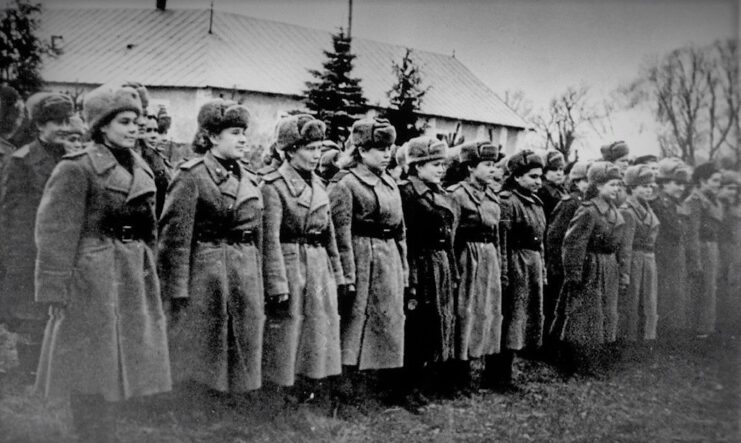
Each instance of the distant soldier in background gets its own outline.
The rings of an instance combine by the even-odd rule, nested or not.
[[[718,244],[720,231],[723,221],[723,208],[717,199],[721,186],[721,173],[714,164],[707,162],[696,167],[692,177],[695,187],[685,201],[689,212],[688,236],[687,240],[688,270],[691,280],[691,314],[693,329],[699,338],[704,338],[716,331],[717,307],[717,283],[719,267],[719,251]]]
[[[547,221],[550,222],[552,213],[556,206],[568,193],[564,185],[565,178],[564,171],[566,164],[563,154],[558,151],[552,150],[546,152],[544,158],[543,179],[543,183],[537,194],[542,202]]]
[[[604,161],[609,162],[616,165],[622,177],[630,163],[630,151],[628,145],[623,141],[617,141],[610,144],[602,146],[600,149]],[[622,183],[616,201],[617,207],[623,204],[627,198],[627,194],[624,183]]]
[[[56,165],[66,153],[65,149],[66,137],[70,129],[70,120],[73,115],[74,102],[67,95],[43,92],[32,95],[27,102],[27,109],[32,123],[36,129],[36,140],[12,153],[1,175],[0,216],[0,255],[6,268],[5,276],[1,283],[3,298],[1,305],[10,330],[19,334],[17,349],[21,372],[30,375],[35,372],[40,351],[48,307],[34,302],[34,274],[36,255],[36,244],[34,238],[34,226],[40,201],[47,181]]]
[[[688,288],[686,252],[688,213],[682,202],[682,197],[691,175],[691,169],[677,158],[664,158],[658,164],[658,172],[657,176],[658,192],[657,198],[651,202],[651,206],[660,223],[660,227],[656,240],[656,254],[658,293],[658,333],[659,339],[675,342],[681,341],[690,329],[689,314],[689,300],[690,294]]]
[[[70,119],[70,127],[65,138],[65,149],[67,153],[71,153],[76,152],[82,149],[87,135],[88,129],[85,123],[79,115],[75,114]]]

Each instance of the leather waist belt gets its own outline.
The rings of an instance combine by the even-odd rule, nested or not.
[[[352,227],[352,235],[355,236],[383,239],[392,239],[400,237],[401,226],[383,226],[370,223],[353,222]]]
[[[321,233],[310,233],[289,235],[285,235],[281,234],[280,239],[280,243],[290,243],[305,244],[315,246],[324,246],[324,242],[326,238],[325,234],[320,232]]]
[[[467,231],[463,230],[458,232],[458,239],[463,242],[470,242],[491,243],[498,244],[498,238],[497,234],[492,232],[474,231]]]
[[[237,244],[254,244],[256,241],[256,235],[254,231],[250,230],[234,230],[230,231],[226,231],[225,233],[209,231],[203,231],[197,232],[195,237],[197,241],[202,242],[218,243]]]
[[[117,239],[124,243],[132,242],[134,241],[143,240],[145,236],[140,232],[132,225],[114,225],[112,226],[105,226],[101,231],[104,235],[112,238]]]

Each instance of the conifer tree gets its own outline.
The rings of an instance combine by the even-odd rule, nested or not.
[[[351,53],[351,38],[346,35],[341,28],[338,33],[332,35],[332,51],[324,51],[326,58],[322,70],[308,70],[315,80],[306,82],[305,98],[307,107],[314,113],[317,118],[325,122],[327,126],[327,138],[343,144],[347,138],[352,123],[366,111],[366,100],[363,96],[359,78],[352,77],[353,61],[356,56]]]
[[[407,141],[424,133],[424,127],[418,127],[418,114],[423,98],[430,88],[423,88],[420,69],[413,59],[411,49],[407,49],[400,63],[392,62],[392,68],[396,81],[391,90],[387,92],[391,106],[385,114],[397,131],[397,139],[396,144],[400,145]]]

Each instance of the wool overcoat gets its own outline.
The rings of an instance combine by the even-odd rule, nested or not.
[[[35,276],[37,302],[56,304],[46,328],[36,387],[48,395],[69,393],[102,394],[109,402],[171,390],[171,382],[166,330],[154,253],[156,240],[155,191],[152,171],[135,152],[131,173],[117,162],[108,147],[92,143],[84,150],[67,156],[52,173],[40,204],[36,226],[37,264]]]
[[[263,264],[266,296],[289,294],[289,305],[286,313],[279,315],[268,315],[264,338],[263,370],[265,378],[279,385],[292,385],[297,374],[316,379],[341,374],[340,324],[338,310],[337,285],[343,283],[342,270],[331,215],[328,195],[318,176],[312,172],[310,186],[286,160],[277,170],[264,175],[262,191],[265,208],[263,221],[264,229]]]
[[[642,203],[633,196],[629,196],[625,204],[619,209],[625,222],[623,244],[620,251],[619,260],[622,280],[629,282],[626,289],[619,297],[619,313],[618,336],[629,341],[656,339],[658,315],[657,308],[657,272],[654,248],[660,225],[659,221],[649,205]]]
[[[688,232],[688,212],[682,202],[675,199],[665,193],[660,192],[656,199],[651,202],[651,206],[660,223],[659,231],[656,239],[655,252],[657,271],[657,287],[658,325],[660,330],[665,332],[684,330],[689,330],[691,326],[689,320],[690,304],[688,284],[686,252],[686,240]]]
[[[34,242],[34,227],[38,209],[45,186],[54,168],[64,154],[63,148],[42,144],[38,139],[21,148],[10,155],[0,178],[0,258],[5,267],[5,275],[0,284],[0,318],[4,317],[14,331],[33,341],[40,341],[47,318],[48,307],[34,302],[34,270],[36,255],[36,246]]]
[[[466,180],[448,189],[460,208],[460,221],[456,233],[455,251],[460,273],[460,280],[456,294],[456,358],[462,360],[498,353],[500,349],[502,320],[501,295],[501,263],[499,253],[499,224],[501,213],[498,198],[490,186],[484,187]]]
[[[399,367],[403,366],[404,338],[404,291],[408,278],[404,221],[400,195],[397,184],[386,172],[379,176],[366,166],[361,164],[335,175],[329,189],[333,220],[343,271],[345,284],[354,284],[356,291],[347,302],[349,309],[341,314],[342,361],[344,365],[358,365],[360,369],[378,369]]]
[[[718,322],[725,326],[738,329],[741,325],[741,205],[738,204],[724,207],[724,218],[719,240],[720,264],[718,286]]]
[[[158,261],[162,284],[163,301],[169,302],[169,341],[173,381],[195,380],[219,391],[240,392],[259,388],[261,384],[263,329],[265,323],[261,248],[263,203],[256,176],[242,168],[238,177],[226,170],[210,152],[201,157],[186,161],[181,165],[168,193],[160,223]],[[244,241],[233,241],[236,236],[244,236]]]
[[[554,209],[547,227],[544,245],[547,274],[547,286],[544,291],[545,330],[550,330],[556,315],[555,310],[564,280],[563,272],[562,253],[563,240],[571,220],[583,199],[583,193],[575,191],[563,198]]]
[[[407,236],[409,271],[409,288],[415,292],[407,304],[405,335],[405,364],[419,365],[424,362],[445,361],[454,357],[455,347],[455,303],[454,288],[459,276],[453,248],[454,235],[460,210],[450,196],[439,185],[429,185],[415,176],[410,176],[408,181],[400,186]]]
[[[719,233],[723,220],[722,206],[716,201],[695,188],[685,201],[689,214],[687,246],[688,268],[689,274],[692,278],[690,290],[690,317],[693,330],[699,334],[710,334],[715,332],[715,328],[717,313],[717,283],[719,267],[719,252],[718,243]]]
[[[553,329],[555,336],[566,342],[578,345],[593,346],[616,341],[618,319],[619,270],[617,256],[624,237],[624,220],[616,206],[598,196],[582,203],[571,221],[563,242],[562,257],[564,268],[564,285],[557,307],[557,314]]]
[[[538,191],[538,195],[543,205],[544,213],[548,222],[552,221],[552,215],[555,208],[564,198],[568,197],[569,194],[563,185],[558,185],[544,179],[542,187]]]
[[[500,193],[501,203],[500,244],[502,261],[503,315],[503,331],[502,348],[510,350],[520,350],[524,348],[536,348],[542,345],[544,327],[543,292],[545,275],[544,250],[543,242],[546,226],[546,220],[541,201],[535,194],[527,193],[516,186]]]
[[[161,152],[155,149],[149,147],[140,141],[141,147],[141,155],[152,171],[153,171],[156,190],[156,212],[158,219],[161,214],[169,184],[173,177],[173,172],[171,164]]]

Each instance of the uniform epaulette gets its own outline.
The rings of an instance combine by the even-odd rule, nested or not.
[[[265,182],[272,182],[282,177],[279,171],[278,170],[274,170],[262,176],[262,180]]]
[[[456,183],[446,188],[447,191],[449,192],[453,192],[458,189],[462,186],[461,183]]]
[[[202,157],[196,157],[191,159],[187,160],[180,164],[179,168],[184,170],[188,170],[192,168],[198,164],[203,162],[204,158]]]
[[[260,168],[256,171],[256,174],[260,176],[264,176],[278,169],[273,166],[269,165],[267,165]]]
[[[350,173],[350,171],[346,169],[340,169],[329,181],[334,183],[338,182],[344,177]]]
[[[26,145],[17,150],[11,154],[11,157],[19,158],[23,158],[27,156],[30,151],[29,147],[30,146]]]
[[[62,158],[65,159],[72,159],[80,157],[85,155],[86,151],[81,149],[77,151],[65,154]]]

